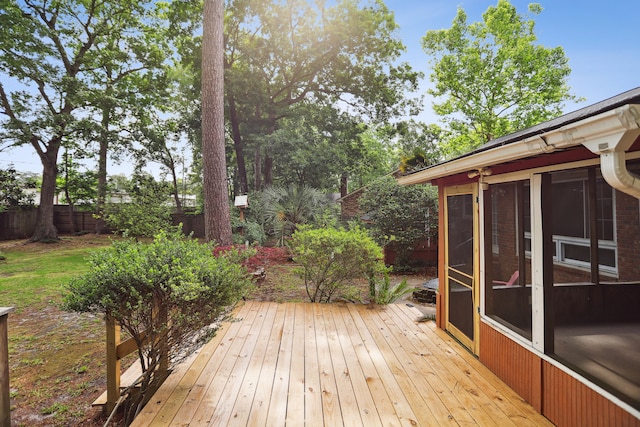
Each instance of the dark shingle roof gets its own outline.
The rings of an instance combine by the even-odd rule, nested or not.
[[[497,147],[507,145],[521,140],[548,132],[587,118],[616,108],[623,105],[636,103],[640,103],[640,87],[624,92],[615,96],[591,105],[523,130],[489,141],[475,150],[456,158],[462,158]]]

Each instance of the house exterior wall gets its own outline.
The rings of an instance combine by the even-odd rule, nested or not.
[[[487,324],[482,322],[480,326],[480,347],[479,360],[538,411],[542,413],[542,359]]]
[[[640,427],[640,420],[622,408],[562,370],[545,360],[486,323],[480,325],[480,361],[538,411],[555,424],[562,427],[590,427],[619,426]]]

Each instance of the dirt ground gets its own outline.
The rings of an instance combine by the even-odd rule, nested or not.
[[[106,418],[98,411],[91,404],[106,388],[105,370],[104,329],[103,319],[91,315],[70,313],[59,310],[57,301],[47,301],[35,306],[21,308],[9,316],[9,331],[12,426],[76,426],[89,427],[102,426]],[[309,301],[302,280],[292,272],[294,265],[290,262],[265,264],[265,276],[256,282],[255,290],[247,297],[259,301]],[[0,242],[0,251],[21,251],[35,253],[63,247],[99,247],[108,244],[109,236],[89,235],[64,238],[57,244],[27,244],[23,241]],[[364,280],[349,286],[343,294],[337,296],[336,300],[363,302],[368,300],[368,284]],[[417,286],[434,277],[434,269],[410,275],[392,275],[392,282],[396,283],[405,278],[413,285]],[[426,314],[433,311],[432,305],[415,303],[409,295],[404,303],[416,305]],[[134,360],[130,358],[123,365],[129,364]]]

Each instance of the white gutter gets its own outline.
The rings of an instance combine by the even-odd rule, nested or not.
[[[583,144],[594,153],[600,155],[602,175],[609,185],[621,191],[640,199],[640,178],[629,171],[626,166],[626,152],[640,135],[640,106],[636,105],[627,105],[616,110],[621,124],[624,129],[616,138],[604,139],[593,139]]]
[[[455,160],[438,165],[419,172],[398,178],[398,182],[402,185],[426,183],[439,178],[460,173],[466,173],[495,165],[572,147],[583,145],[601,157],[601,167],[604,178],[612,187],[640,198],[640,177],[635,177],[625,168],[625,152],[640,134],[640,105],[628,104],[542,134]]]

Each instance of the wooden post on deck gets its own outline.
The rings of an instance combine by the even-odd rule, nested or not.
[[[111,316],[107,315],[106,320],[106,333],[107,337],[106,342],[106,346],[107,384],[107,401],[105,409],[107,413],[111,413],[114,408],[117,401],[120,397],[120,359],[117,353],[117,348],[120,343],[120,327]]]
[[[0,427],[11,427],[10,389],[9,370],[8,347],[8,314],[15,309],[12,307],[0,307],[0,395]]]

